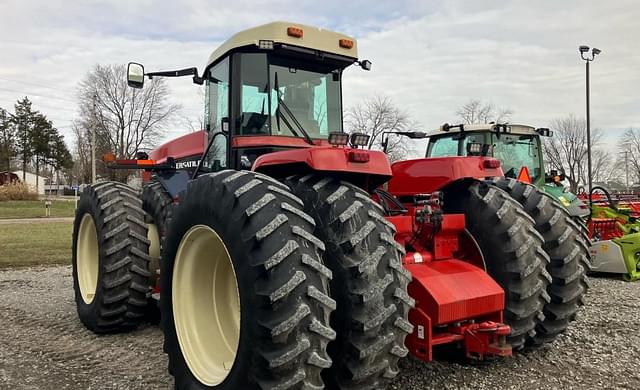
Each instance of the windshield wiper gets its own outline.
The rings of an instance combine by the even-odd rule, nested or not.
[[[306,142],[311,145],[314,145],[313,140],[300,123],[295,116],[281,98],[280,93],[278,79],[278,75],[275,71],[274,82],[274,86],[276,90],[276,94],[278,105],[276,112],[278,131],[280,131],[280,127],[278,118],[282,118],[282,119],[296,137],[299,137],[298,133],[297,133],[286,119],[280,110],[281,106],[290,117],[296,126],[300,131],[303,135]]]

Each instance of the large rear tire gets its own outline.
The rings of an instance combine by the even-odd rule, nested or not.
[[[502,178],[493,180],[493,184],[505,191],[523,206],[525,210],[535,221],[535,228],[545,238],[543,248],[550,258],[550,262],[547,269],[553,280],[546,289],[551,299],[544,307],[545,320],[537,325],[535,336],[530,339],[531,344],[540,345],[553,340],[568,327],[570,322],[576,317],[579,307],[583,305],[583,298],[588,289],[588,283],[586,273],[589,267],[589,251],[588,244],[584,241],[583,232],[564,207],[551,196],[531,185],[507,178]]]
[[[544,320],[543,306],[550,301],[546,291],[550,278],[546,270],[549,259],[542,248],[543,238],[535,229],[534,222],[521,206],[505,192],[485,182],[475,182],[464,191],[458,191],[446,194],[444,203],[446,211],[464,213],[467,228],[480,246],[488,272],[505,291],[505,302],[504,321],[513,329],[507,340],[515,350],[523,349],[527,339],[535,336],[537,324]]]
[[[259,389],[322,388],[321,370],[332,365],[325,348],[336,335],[329,325],[330,312],[335,308],[335,301],[328,296],[331,271],[322,264],[323,243],[312,234],[314,220],[302,211],[302,203],[285,185],[247,171],[228,170],[201,176],[190,183],[184,197],[176,208],[166,241],[166,253],[161,264],[161,322],[165,337],[164,348],[169,358],[169,372],[175,375],[176,389]]]
[[[328,246],[324,256],[325,264],[332,270],[334,277],[331,283],[331,295],[337,302],[337,310],[331,315],[331,325],[337,332],[337,339],[330,343],[328,350],[334,365],[323,371],[323,379],[329,388],[368,389],[384,388],[388,382],[399,373],[398,360],[409,353],[404,344],[405,336],[414,329],[407,319],[409,309],[415,302],[407,295],[407,285],[412,277],[401,265],[403,250],[394,240],[395,228],[385,220],[379,206],[371,200],[368,194],[352,184],[315,174],[310,174],[303,177],[291,177],[286,182],[305,204],[305,209],[317,222],[314,232]]]
[[[144,315],[149,274],[148,269],[148,252],[147,227],[144,221],[144,214],[136,192],[124,184],[113,182],[103,182],[85,188],[79,200],[74,223],[72,255],[73,278],[76,306],[81,321],[89,329],[97,333],[105,333],[129,330],[140,322]]]

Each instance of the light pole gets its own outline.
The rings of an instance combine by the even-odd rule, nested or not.
[[[594,60],[595,56],[601,53],[601,50],[596,48],[592,48],[590,57],[587,53],[591,49],[587,46],[582,45],[578,47],[581,57],[586,63],[586,115],[587,137],[587,147],[588,169],[588,190],[590,195],[592,188],[592,171],[591,148],[590,116],[590,106],[589,67],[589,63]],[[587,54],[587,57],[584,55]]]

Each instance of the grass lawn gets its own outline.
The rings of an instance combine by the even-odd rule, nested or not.
[[[25,218],[34,218],[45,217],[45,210],[44,201],[40,200],[41,201],[4,201],[0,202],[0,219]],[[71,201],[65,201],[58,200],[52,201],[51,210],[51,217],[74,217],[74,212],[75,202]]]
[[[46,264],[71,264],[71,240],[73,223],[69,222],[44,222],[42,223],[20,223],[0,224],[0,267],[37,265]]]

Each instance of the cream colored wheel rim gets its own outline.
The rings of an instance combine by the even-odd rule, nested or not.
[[[91,304],[95,296],[97,285],[99,265],[98,239],[95,224],[92,216],[87,212],[82,218],[79,229],[77,242],[76,255],[76,262],[78,282],[83,301],[87,304]]]
[[[154,258],[159,258],[161,253],[160,244],[160,239],[159,235],[158,230],[155,224],[147,224],[148,229],[147,233],[147,237],[150,242],[149,249],[149,255]]]
[[[191,372],[203,385],[212,386],[222,383],[228,375],[236,358],[240,333],[240,302],[237,281],[232,261],[225,244],[214,230],[204,225],[195,225],[182,238],[176,255],[172,279],[172,289],[173,313],[180,349]]]

